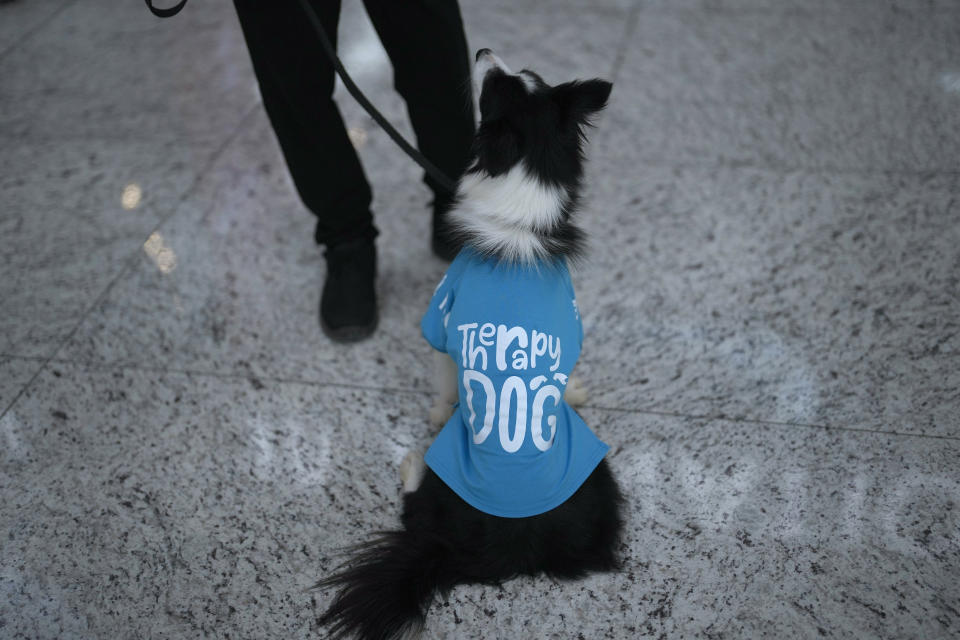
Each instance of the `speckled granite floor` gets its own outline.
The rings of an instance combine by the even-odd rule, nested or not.
[[[575,275],[587,335],[580,371],[593,393],[584,417],[612,447],[610,458],[630,501],[625,571],[565,585],[538,578],[457,590],[430,610],[426,638],[958,638],[960,631],[960,6],[951,0],[564,0],[471,0],[463,5],[470,45],[496,48],[509,63],[539,69],[549,82],[598,75],[615,80],[612,102],[593,134],[585,224],[595,239],[591,259]],[[333,346],[319,333],[315,313],[324,264],[266,121],[230,2],[193,2],[172,23],[155,20],[138,1],[16,0],[0,9],[0,638],[302,638],[323,636],[314,621],[330,595],[306,588],[338,562],[345,545],[398,521],[398,466],[407,450],[428,444],[428,349],[419,336],[417,322],[444,265],[427,251],[426,192],[414,167],[349,99],[340,100],[375,188],[380,238],[382,326],[374,338],[354,347]],[[403,103],[390,90],[390,70],[357,0],[344,0],[342,57],[375,102],[409,134]]]

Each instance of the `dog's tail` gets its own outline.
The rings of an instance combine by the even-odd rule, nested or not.
[[[357,637],[363,640],[386,640],[400,637],[423,626],[426,610],[437,592],[447,592],[453,585],[447,568],[448,550],[440,539],[426,532],[404,530],[384,533],[377,538],[356,548],[355,555],[340,572],[319,582],[315,587],[338,587],[339,590],[332,603],[319,620],[320,625],[330,625],[331,638]]]

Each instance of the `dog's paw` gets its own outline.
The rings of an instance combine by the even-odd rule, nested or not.
[[[443,427],[453,414],[454,409],[453,405],[446,403],[441,400],[437,400],[430,409],[429,414],[429,420],[431,425],[435,427]]]
[[[403,484],[403,490],[406,494],[417,490],[422,481],[426,468],[422,455],[418,451],[412,450],[404,457],[399,468],[401,480]]]
[[[588,391],[578,376],[571,376],[565,389],[564,398],[568,404],[575,407],[584,405],[587,401],[589,397]]]

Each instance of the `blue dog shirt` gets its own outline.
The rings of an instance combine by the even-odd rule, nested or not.
[[[546,512],[567,500],[581,486],[609,449],[562,398],[568,377],[580,353],[582,329],[567,264],[561,259],[529,265],[503,263],[495,258],[485,258],[468,248],[461,251],[438,286],[421,324],[423,336],[434,348],[448,353],[458,365],[459,405],[426,454],[425,463],[460,497],[477,509],[496,516],[526,517]]]

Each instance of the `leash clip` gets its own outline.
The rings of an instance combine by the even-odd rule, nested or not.
[[[145,0],[149,10],[156,16],[162,18],[168,18],[177,15],[184,7],[187,1],[188,0],[182,0],[177,4],[169,8],[161,9],[154,6],[152,0]]]

